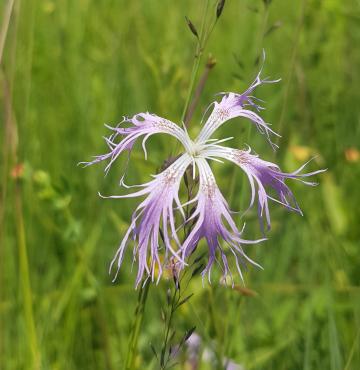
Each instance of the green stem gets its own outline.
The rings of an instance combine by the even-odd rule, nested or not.
[[[189,106],[194,86],[196,80],[197,72],[199,67],[201,54],[196,53],[195,58],[192,70],[189,88],[188,91],[184,107],[181,118],[181,122],[185,122],[185,117]]]
[[[26,328],[32,360],[32,369],[40,369],[41,358],[37,338],[32,305],[32,293],[30,281],[29,265],[28,260],[25,231],[22,204],[20,184],[18,182],[15,186],[15,204],[16,226],[18,239],[20,280]]]
[[[135,363],[138,347],[139,335],[143,319],[145,306],[147,300],[148,292],[150,284],[150,279],[146,279],[148,280],[140,288],[138,297],[137,306],[135,312],[135,319],[132,328],[128,354],[126,362],[125,370],[131,370],[135,369]]]
[[[1,65],[4,48],[7,34],[14,5],[14,0],[8,0],[7,4],[4,11],[2,26],[0,32],[0,65]]]
[[[165,361],[165,355],[168,345],[170,331],[173,317],[174,313],[176,309],[176,305],[178,304],[179,299],[177,299],[177,293],[178,291],[175,285],[174,290],[174,292],[172,298],[170,309],[169,317],[166,324],[165,328],[165,332],[163,348],[162,347],[160,365],[162,370],[166,369],[166,368],[169,358]]]
[[[204,49],[205,45],[205,41],[209,40],[207,38],[205,39],[204,31],[205,27],[206,16],[208,11],[209,4],[209,0],[206,0],[203,15],[202,23],[200,33],[200,37],[198,41],[191,74],[190,83],[181,118],[181,122],[184,122],[186,115],[190,102],[194,87],[195,82],[201,59]]]

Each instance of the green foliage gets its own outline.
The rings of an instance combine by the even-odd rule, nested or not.
[[[124,116],[147,110],[179,122],[186,97],[196,39],[189,30],[184,17],[188,16],[195,25],[201,24],[201,1],[107,0],[14,0],[0,72],[1,155],[0,252],[0,368],[5,370],[32,369],[122,369],[126,360],[137,295],[133,288],[135,276],[131,269],[130,247],[117,283],[113,284],[107,272],[110,260],[128,224],[136,200],[104,201],[97,196],[98,191],[108,194],[119,192],[120,164],[104,179],[101,165],[81,170],[76,164],[106,150],[101,137],[107,133],[102,123],[118,123]],[[202,113],[218,91],[242,91],[255,76],[262,48],[266,50],[265,75],[282,78],[281,84],[264,86],[257,95],[267,101],[264,116],[282,136],[278,153],[274,154],[261,136],[248,130],[248,123],[240,120],[229,123],[221,129],[224,135],[237,137],[230,145],[243,147],[245,141],[266,159],[278,161],[285,170],[292,170],[313,155],[317,155],[312,168],[327,167],[329,172],[319,178],[319,188],[309,188],[293,183],[294,191],[304,212],[304,217],[288,213],[274,204],[272,208],[273,227],[266,242],[248,249],[250,255],[264,267],[264,271],[251,268],[245,273],[246,289],[237,278],[235,289],[221,285],[215,272],[211,287],[197,275],[187,289],[192,299],[179,307],[174,318],[179,342],[187,330],[195,326],[202,339],[202,350],[211,349],[218,367],[221,358],[229,358],[249,369],[355,370],[360,368],[360,247],[359,145],[360,141],[360,4],[358,0],[282,0],[266,1],[235,0],[226,2],[207,49],[218,62],[211,72],[190,127],[191,134],[196,134]],[[163,325],[160,315],[171,279],[150,288],[139,344],[140,349],[136,364],[138,369],[155,369],[157,364],[151,345],[160,349]],[[139,151],[133,154],[128,183],[147,181],[173,149],[175,143],[158,136],[150,140],[148,162]],[[229,196],[233,210],[244,208],[248,188],[237,168],[215,165],[221,189]],[[255,212],[246,215],[246,237],[260,236]],[[0,15],[5,21],[7,8],[12,1],[4,0],[0,5]],[[182,353],[175,368],[186,369],[186,354]],[[204,360],[200,369],[211,369],[211,365]],[[210,9],[216,14],[217,2],[211,1]],[[206,250],[205,245],[199,245],[199,254]],[[0,38],[6,34],[2,25]]]

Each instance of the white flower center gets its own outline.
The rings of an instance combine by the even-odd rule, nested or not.
[[[201,152],[204,148],[204,145],[196,142],[193,142],[191,139],[188,144],[188,148],[187,150],[188,154],[194,158],[196,158]]]

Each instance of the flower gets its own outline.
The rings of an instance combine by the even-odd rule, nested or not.
[[[251,154],[251,149],[241,150],[215,145],[209,145],[207,149],[202,153],[204,157],[210,159],[226,159],[234,163],[244,171],[248,178],[251,189],[251,198],[249,208],[254,205],[257,187],[258,207],[258,212],[261,228],[263,224],[262,218],[266,217],[267,228],[270,229],[270,215],[268,203],[268,199],[273,201],[279,203],[289,210],[294,211],[302,215],[302,212],[291,190],[285,183],[285,179],[294,179],[311,186],[317,186],[316,182],[305,181],[304,178],[318,174],[326,170],[319,170],[307,173],[300,173],[310,161],[307,162],[297,170],[291,173],[282,172],[276,164],[260,159],[258,155]],[[277,199],[271,196],[266,192],[266,187],[273,189],[279,198]]]
[[[164,171],[155,176],[154,180],[144,184],[140,185],[142,189],[136,192],[125,195],[107,197],[109,198],[120,198],[137,197],[146,195],[145,200],[140,203],[133,215],[131,224],[122,241],[114,257],[110,266],[110,271],[117,260],[117,273],[119,270],[123,259],[124,251],[132,233],[132,238],[135,243],[134,254],[134,261],[138,255],[138,272],[136,280],[136,287],[140,283],[145,271],[154,280],[156,267],[158,270],[158,280],[162,274],[162,264],[159,255],[159,235],[165,244],[166,252],[170,251],[172,255],[181,260],[179,254],[172,248],[168,228],[170,229],[170,235],[180,248],[179,239],[176,232],[175,219],[173,212],[173,208],[174,202],[184,216],[178,195],[180,182],[186,169],[191,162],[190,157],[186,152]]]
[[[105,140],[110,149],[110,152],[96,156],[91,162],[81,162],[85,167],[109,159],[109,162],[105,169],[106,174],[114,162],[124,151],[131,151],[135,143],[140,137],[144,136],[142,143],[143,151],[144,149],[145,159],[147,159],[146,143],[149,137],[157,133],[165,133],[177,138],[187,151],[190,151],[188,146],[189,140],[185,131],[181,129],[178,125],[168,120],[147,112],[145,113],[139,113],[130,118],[124,117],[123,121],[119,123],[117,127],[105,126],[114,132],[109,138],[105,137]],[[123,123],[130,123],[131,127],[118,127]],[[124,138],[118,143],[113,142],[120,136]]]
[[[270,226],[269,200],[279,203],[287,209],[301,214],[301,210],[291,190],[284,182],[288,179],[298,180],[307,185],[316,185],[304,179],[325,170],[301,173],[308,162],[292,173],[283,172],[276,164],[266,161],[251,153],[251,149],[241,150],[219,145],[232,138],[219,140],[211,139],[215,131],[226,122],[236,117],[247,118],[267,138],[273,148],[278,146],[271,141],[271,136],[279,136],[258,114],[263,108],[258,104],[259,100],[252,95],[255,89],[262,84],[278,82],[278,80],[261,79],[261,69],[250,86],[243,94],[231,93],[223,93],[220,102],[215,101],[208,107],[213,109],[196,139],[191,140],[185,127],[181,127],[170,121],[150,113],[139,113],[130,118],[126,118],[116,127],[109,127],[114,133],[105,140],[111,151],[96,157],[90,162],[84,162],[84,167],[107,159],[106,174],[118,157],[126,151],[130,154],[138,138],[142,138],[142,146],[147,159],[146,140],[156,132],[173,136],[182,144],[183,153],[169,166],[147,183],[133,186],[141,189],[129,194],[109,196],[105,198],[125,198],[146,196],[133,213],[130,225],[109,267],[117,266],[115,280],[122,263],[125,250],[131,238],[134,242],[133,259],[138,261],[138,271],[136,281],[138,287],[144,276],[158,282],[164,267],[170,259],[183,269],[186,265],[186,261],[202,239],[206,240],[208,247],[208,262],[202,274],[203,278],[207,273],[209,281],[212,267],[216,260],[222,268],[224,277],[231,274],[227,257],[229,251],[234,257],[238,272],[242,278],[241,268],[246,262],[261,267],[244,253],[243,244],[255,244],[265,239],[248,240],[242,239],[242,231],[237,226],[233,218],[233,213],[218,186],[209,162],[227,160],[240,167],[248,177],[251,190],[250,209],[254,204],[257,196],[258,211],[261,228],[265,218],[268,230]],[[181,205],[179,191],[184,173],[191,164],[193,171],[193,179],[199,172],[199,187],[196,196]],[[185,225],[191,226],[182,243],[179,238],[178,230]],[[183,207],[194,204],[193,213],[185,214]],[[164,245],[164,258],[160,257],[160,244]],[[276,196],[268,195],[267,189],[272,189]],[[122,175],[120,184],[127,188]],[[183,217],[179,225],[177,213]],[[222,263],[218,261],[220,255]]]
[[[201,239],[205,238],[207,242],[209,253],[208,263],[202,273],[203,277],[208,272],[208,278],[210,282],[211,267],[216,259],[216,252],[219,252],[221,256],[224,276],[231,275],[228,264],[226,254],[221,245],[219,238],[226,242],[228,248],[234,256],[239,274],[242,277],[239,261],[247,260],[255,265],[260,266],[249,258],[242,249],[241,244],[254,244],[261,240],[249,241],[241,238],[241,231],[239,231],[232,217],[228,204],[219,189],[216,183],[215,178],[209,165],[204,158],[199,157],[196,160],[200,175],[200,181],[198,195],[192,200],[197,202],[197,206],[194,212],[188,221],[195,219],[197,220],[192,230],[182,245],[182,258],[184,259],[192,253]],[[226,221],[228,226],[224,225]]]
[[[270,135],[281,136],[269,127],[269,123],[267,123],[255,112],[244,107],[251,107],[260,112],[263,108],[254,101],[262,101],[252,95],[251,95],[256,88],[262,84],[279,82],[281,80],[269,80],[268,78],[262,79],[261,76],[262,68],[261,68],[254,81],[246,91],[241,94],[233,93],[221,93],[222,97],[221,102],[213,102],[209,107],[214,106],[212,112],[206,122],[197,139],[197,142],[206,142],[216,130],[218,128],[224,123],[232,118],[241,117],[247,118],[254,124],[255,124],[260,133],[265,134],[269,142],[274,149],[278,146],[270,140]]]
[[[216,345],[216,343],[212,343],[212,348],[207,347],[203,342],[204,342],[200,335],[195,332],[193,332],[186,342],[186,353],[187,361],[192,368],[197,368],[201,360],[208,363],[214,363],[216,360],[216,356],[213,349]],[[223,365],[225,370],[244,370],[244,367],[233,360],[225,357],[223,360]]]

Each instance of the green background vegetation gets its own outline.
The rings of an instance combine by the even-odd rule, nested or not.
[[[88,0],[3,0],[0,5],[2,24],[1,38],[5,36],[8,6],[13,4],[0,71],[1,157],[0,252],[0,369],[123,369],[137,297],[134,287],[135,273],[130,271],[131,247],[115,285],[107,273],[109,262],[127,226],[137,200],[105,201],[96,196],[99,190],[105,194],[119,193],[120,163],[104,179],[101,165],[82,169],[75,164],[107,150],[101,136],[109,134],[103,123],[117,124],[123,116],[147,110],[178,122],[184,105],[196,43],[184,20],[185,14],[198,26],[201,19],[202,1],[146,0],[142,1]],[[360,110],[360,2],[356,0],[275,0],[271,1],[229,0],[209,43],[201,67],[200,74],[210,52],[218,62],[210,74],[190,129],[193,136],[198,131],[201,114],[218,91],[243,91],[258,72],[257,60],[263,47],[267,54],[264,75],[283,79],[280,84],[263,86],[256,94],[267,102],[263,117],[282,135],[279,151],[275,155],[264,139],[243,120],[235,120],[224,126],[219,134],[236,137],[229,145],[243,147],[246,142],[265,159],[276,161],[287,171],[295,169],[313,155],[318,155],[310,169],[326,167],[329,172],[318,177],[320,185],[313,189],[294,182],[292,187],[304,212],[304,217],[289,213],[275,204],[271,206],[273,227],[266,242],[248,249],[249,255],[264,267],[264,271],[251,267],[245,275],[247,294],[236,275],[237,290],[219,285],[219,273],[214,273],[212,286],[202,285],[200,276],[193,279],[188,290],[196,294],[176,314],[177,339],[194,324],[206,347],[251,369],[347,370],[360,368],[359,176]],[[149,343],[160,346],[163,328],[160,309],[165,306],[167,289],[171,282],[165,280],[150,289],[139,345],[138,369],[157,369]],[[148,161],[144,160],[140,149],[133,152],[128,183],[147,181],[174,148],[175,142],[157,135],[150,140]],[[243,208],[249,191],[238,170],[229,165],[214,165],[219,184],[235,210]],[[255,212],[247,215],[246,238],[260,237]],[[190,369],[182,355],[178,369]],[[204,360],[200,369],[210,369],[211,365]]]

